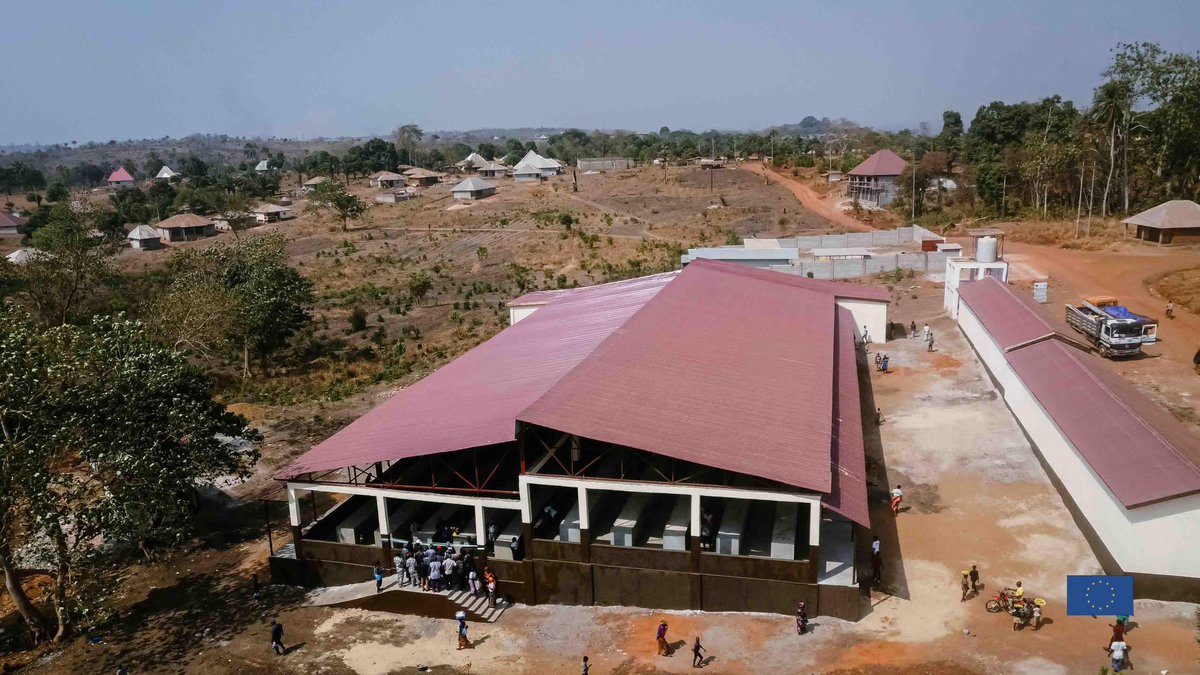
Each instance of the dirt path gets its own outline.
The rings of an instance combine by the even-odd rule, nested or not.
[[[842,212],[825,201],[823,197],[801,182],[768,168],[762,164],[750,162],[742,164],[736,167],[758,175],[765,175],[775,182],[787,188],[805,208],[826,218],[841,226],[848,228],[854,231],[867,232],[875,229]]]

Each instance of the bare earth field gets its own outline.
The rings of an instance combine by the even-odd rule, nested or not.
[[[228,491],[236,499],[206,506],[201,536],[185,552],[125,571],[110,602],[118,617],[108,628],[43,656],[28,667],[31,673],[112,672],[122,663],[130,672],[221,673],[413,673],[422,665],[437,673],[577,672],[580,656],[590,655],[594,673],[691,672],[687,647],[666,658],[654,655],[653,627],[666,616],[674,644],[700,636],[710,656],[705,669],[722,673],[1095,673],[1106,663],[1107,621],[1065,615],[1065,575],[1099,572],[1099,566],[972,351],[941,309],[942,285],[916,277],[893,288],[892,321],[931,323],[939,349],[928,354],[918,339],[871,346],[890,354],[893,373],[869,372],[870,388],[886,422],[866,425],[873,519],[885,553],[884,584],[872,596],[872,612],[858,624],[817,617],[811,634],[797,637],[791,617],[560,606],[512,607],[495,624],[471,625],[472,651],[454,650],[452,621],[308,605],[297,589],[272,588],[258,601],[248,595],[249,574],[266,579],[262,497],[272,498],[270,476],[296,456],[381,400],[501,329],[508,319],[502,303],[519,294],[511,262],[529,270],[528,289],[593,283],[676,267],[678,246],[725,243],[727,234],[769,236],[862,228],[861,222],[831,224],[786,177],[731,170],[709,174],[697,170],[647,168],[580,178],[580,192],[573,193],[567,176],[537,186],[503,183],[498,196],[451,211],[445,185],[409,203],[375,207],[369,220],[343,233],[337,225],[312,215],[255,230],[284,232],[296,263],[318,285],[317,340],[340,340],[362,348],[379,325],[390,340],[403,334],[412,372],[381,382],[378,361],[320,357],[304,368],[282,369],[265,385],[230,391],[228,400],[265,430],[264,461],[253,479]],[[1116,293],[1136,311],[1158,315],[1162,303],[1144,283],[1167,270],[1200,265],[1200,251],[1132,246],[1103,251],[1070,251],[1010,243],[1007,249],[1018,286],[1049,277],[1052,291],[1046,315],[1061,324],[1061,304],[1085,293]],[[1200,317],[1178,310],[1179,318],[1161,328],[1162,343],[1143,360],[1108,364],[1188,422],[1200,420],[1194,401],[1200,390],[1189,361],[1200,341]],[[1137,672],[1196,672],[1200,658],[1190,604],[1139,601],[1129,640]],[[1048,602],[1043,629],[1012,631],[1009,616],[984,611],[989,594],[1018,580]],[[434,278],[434,290],[404,315],[393,312],[409,275],[422,270]],[[985,588],[980,596],[959,602],[958,571],[979,564]],[[285,624],[290,653],[276,658],[268,648],[267,625],[273,617]],[[160,267],[166,255],[126,252],[121,263],[134,271]],[[894,519],[884,503],[887,485],[904,484],[907,509]],[[369,331],[347,336],[345,319],[356,304],[368,311]],[[286,541],[281,507],[271,508],[274,543]],[[564,212],[576,221],[568,230],[558,218]]]

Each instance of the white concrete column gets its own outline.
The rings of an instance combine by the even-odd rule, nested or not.
[[[581,530],[590,530],[589,523],[589,515],[587,489],[581,485],[577,490],[577,496],[579,508],[579,525]]]
[[[530,493],[530,485],[526,477],[525,475],[519,476],[519,485],[518,483],[522,523],[527,524],[532,524],[532,509]]]
[[[301,524],[300,510],[297,492],[295,489],[289,486],[287,492],[289,511],[289,517],[290,525],[298,528]]]
[[[387,501],[385,497],[381,495],[377,495],[376,499],[377,503],[378,520],[379,524],[379,530],[381,538],[390,537],[391,532],[390,519],[387,507]]]
[[[484,509],[483,505],[477,503],[474,508],[475,520],[475,530],[477,546],[484,547],[486,543],[486,524],[484,518]]]
[[[691,493],[690,516],[690,537],[699,537],[701,532],[701,495],[698,493]]]
[[[821,510],[820,502],[814,501],[808,502],[810,510],[810,527],[809,546],[819,546],[820,540]]]

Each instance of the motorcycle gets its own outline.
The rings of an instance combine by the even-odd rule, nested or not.
[[[1015,589],[1005,588],[995,595],[991,600],[987,601],[985,606],[988,612],[993,613],[998,613],[1002,611],[1012,612],[1014,598],[1013,593]]]

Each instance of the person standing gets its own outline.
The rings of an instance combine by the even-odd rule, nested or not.
[[[805,601],[798,604],[796,623],[797,631],[798,635],[802,635],[806,632],[808,620]]]
[[[444,580],[444,584],[445,590],[450,591],[456,590],[455,585],[455,573],[456,564],[452,556],[448,555],[442,563],[442,576]]]
[[[284,631],[283,626],[273,619],[270,626],[270,632],[271,646],[274,652],[278,655],[283,655],[287,652],[283,643]]]
[[[1167,318],[1173,319],[1174,309],[1174,305],[1172,301],[1168,301],[1166,305],[1165,312]]]
[[[428,577],[430,567],[427,558],[428,554],[425,552],[417,553],[417,571],[420,590],[425,591],[429,591],[429,582]]]
[[[889,368],[889,357],[885,355],[881,361],[881,371],[886,374]]]
[[[396,586],[399,587],[403,586],[403,578],[405,571],[404,560],[400,551],[393,558],[394,569],[396,576]]]
[[[971,589],[969,574],[969,570],[963,570],[962,573],[961,585],[962,593],[960,602],[965,602]]]
[[[882,570],[881,543],[876,535],[871,543],[872,553],[872,559],[873,581],[876,586],[881,585],[882,579]]]
[[[657,654],[661,656],[668,656],[668,646],[665,635],[666,636],[668,625],[666,621],[662,619],[656,631],[656,636]]]
[[[484,570],[484,579],[488,600],[489,608],[496,608],[496,603],[497,581],[496,577],[489,567],[485,565]]]
[[[865,349],[871,342],[871,341],[868,329],[864,324],[862,334],[862,342]]]
[[[914,320],[910,324],[910,337],[915,338],[917,334],[917,330],[916,325]]]
[[[903,497],[901,486],[898,484],[891,492],[891,508],[894,516],[897,516],[901,506]]]
[[[381,566],[381,563],[377,562],[373,568],[373,575],[375,580],[377,593],[381,592],[383,579],[383,574]]]
[[[977,569],[977,566],[973,564],[969,573],[969,575],[971,590],[974,594],[978,592],[978,587],[979,573]]]
[[[702,654],[705,650],[701,643],[698,635],[695,639],[692,649],[693,655],[693,667],[701,667],[703,664],[703,658]]]
[[[1111,658],[1112,672],[1117,673],[1121,672],[1126,660],[1129,647],[1122,639],[1111,643],[1108,648]]]
[[[923,338],[927,343],[931,334],[931,330],[926,322],[923,327]]]
[[[582,658],[581,670],[580,671],[581,675],[589,675],[590,666],[589,663],[589,657],[585,655]]]
[[[411,554],[406,555],[405,564],[407,576],[407,583],[415,587],[418,586],[417,571],[417,563],[416,558]]]
[[[479,590],[478,575],[473,565],[471,565],[467,574],[470,592],[472,597],[477,597]]]
[[[933,352],[934,348],[935,340],[931,331],[928,338],[927,347],[927,352]]]
[[[442,566],[436,558],[429,565],[429,582],[430,590],[434,592],[438,592],[441,590]]]

